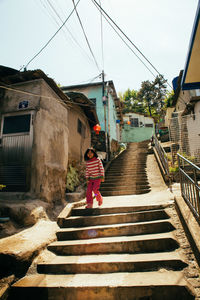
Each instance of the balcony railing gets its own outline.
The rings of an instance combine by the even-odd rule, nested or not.
[[[182,196],[190,208],[198,222],[200,225],[200,184],[199,186],[200,180],[200,168],[179,154],[177,154],[179,167],[181,191]]]

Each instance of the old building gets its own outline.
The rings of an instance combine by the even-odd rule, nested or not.
[[[77,92],[82,93],[93,103],[93,107],[95,108],[101,128],[101,132],[98,139],[102,139],[101,145],[97,146],[97,150],[106,151],[105,147],[102,148],[103,140],[105,145],[105,134],[106,132],[108,142],[108,146],[111,152],[116,150],[116,145],[121,139],[121,128],[123,121],[122,115],[121,104],[117,96],[113,81],[107,81],[103,92],[103,83],[101,82],[82,84],[81,85],[65,86],[62,87],[63,92],[68,95],[69,92]]]
[[[154,119],[151,117],[144,116],[143,114],[137,113],[128,113],[123,116],[124,123],[122,133],[122,142],[126,143],[131,142],[139,142],[151,139],[151,138],[154,133],[155,128],[154,127]]]
[[[65,184],[68,160],[68,137],[69,133],[68,126],[68,111],[70,103],[69,98],[59,89],[54,81],[46,76],[41,70],[19,72],[15,70],[1,66],[0,69],[1,94],[0,99],[0,119],[1,123],[0,148],[0,183],[7,185],[3,192],[18,192],[25,196],[28,193],[29,198],[38,198],[48,202],[62,201],[65,197]]]
[[[197,163],[200,163],[200,1],[197,8],[196,15],[191,36],[189,47],[184,70],[180,72],[179,76],[174,79],[174,85],[175,95],[173,105],[174,109],[171,120],[169,125],[170,129],[171,139],[179,148],[180,153],[189,157],[196,160]]]

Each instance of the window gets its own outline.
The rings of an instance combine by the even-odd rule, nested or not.
[[[77,130],[79,133],[80,134],[85,138],[85,134],[86,128],[80,120],[81,119],[78,119]]]
[[[31,114],[10,116],[4,117],[3,132],[3,134],[11,134],[29,132],[30,130],[30,121],[31,117]]]
[[[138,118],[132,118],[130,119],[131,125],[131,127],[139,127],[139,122]]]
[[[153,127],[153,124],[151,123],[147,124],[145,124],[145,127]]]

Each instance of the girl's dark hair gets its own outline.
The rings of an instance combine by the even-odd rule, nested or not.
[[[89,157],[87,155],[89,151],[92,151],[94,155],[94,157],[96,157],[97,159],[98,156],[94,149],[92,148],[88,148],[85,153],[84,155],[84,159],[85,161],[89,160]]]

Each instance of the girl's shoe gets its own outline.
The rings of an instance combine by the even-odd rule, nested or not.
[[[87,204],[86,209],[93,208],[93,205],[91,204]]]
[[[101,206],[103,203],[103,199],[99,199],[98,201],[98,205]]]

